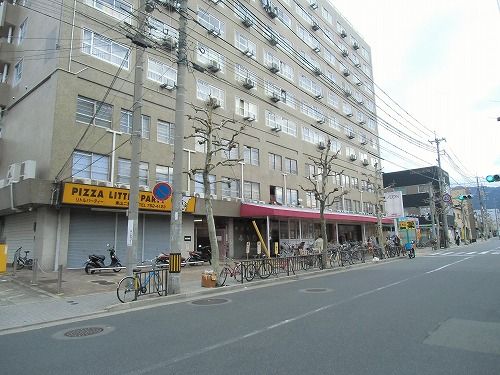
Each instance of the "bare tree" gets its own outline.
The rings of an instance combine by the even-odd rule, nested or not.
[[[204,109],[193,105],[194,115],[188,115],[188,119],[194,120],[195,124],[193,125],[194,133],[186,138],[195,138],[195,142],[205,146],[205,160],[203,168],[193,168],[188,172],[192,180],[195,180],[195,176],[200,173],[202,174],[202,181],[196,181],[203,183],[206,214],[211,251],[212,265],[218,278],[220,269],[219,260],[219,249],[217,241],[212,201],[210,175],[218,166],[236,166],[241,160],[239,156],[235,158],[231,157],[231,150],[238,147],[236,138],[243,130],[245,126],[243,125],[237,130],[228,128],[228,124],[233,124],[236,122],[232,119],[224,119],[217,123],[214,120],[214,109],[217,108],[217,101],[213,98],[209,97]],[[226,138],[222,138],[221,133],[231,134]],[[223,156],[218,158],[217,154]]]
[[[319,148],[319,156],[308,156],[308,160],[314,165],[314,173],[305,176],[308,183],[306,188],[300,185],[301,189],[307,193],[312,194],[319,203],[321,226],[321,233],[323,241],[322,260],[323,265],[326,266],[327,256],[327,246],[328,242],[326,228],[326,220],[324,214],[326,208],[338,202],[341,196],[347,194],[347,190],[336,195],[339,189],[328,186],[328,181],[329,177],[335,178],[338,175],[342,174],[344,170],[337,172],[333,169],[337,166],[334,163],[338,156],[338,151],[334,153],[331,149],[331,141],[329,138],[326,144]]]

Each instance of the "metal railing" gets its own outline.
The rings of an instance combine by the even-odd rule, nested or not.
[[[134,271],[134,277],[138,280],[139,288],[137,292],[137,297],[143,295],[157,294],[161,296],[166,296],[167,294],[168,267],[157,267],[147,270]]]

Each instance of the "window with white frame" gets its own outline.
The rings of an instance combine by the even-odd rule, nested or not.
[[[175,43],[179,38],[179,32],[173,27],[153,17],[149,16],[147,22],[147,26],[149,29],[149,36],[155,40],[162,41],[171,36]]]
[[[283,204],[283,187],[278,186],[270,185],[270,202],[273,203]]]
[[[120,131],[127,134],[131,134],[132,133],[133,121],[133,115],[132,111],[121,109],[120,120]]]
[[[129,69],[130,49],[126,46],[115,42],[108,38],[107,38],[88,29],[83,29],[82,52],[92,56],[100,60],[108,62],[116,66],[123,66],[124,69]]]
[[[329,80],[336,85],[337,84],[337,80],[336,73],[333,71],[327,70],[326,75],[326,76],[328,79]]]
[[[327,61],[334,67],[336,66],[337,62],[335,56],[329,49],[325,48],[324,51],[324,56]]]
[[[319,106],[310,104],[303,100],[301,103],[301,112],[306,115],[316,120],[324,119],[325,115],[323,111],[321,110]]]
[[[344,199],[344,209],[347,211],[352,211],[352,203],[351,199],[346,199],[348,198]]]
[[[345,31],[344,27],[342,26],[340,22],[339,23],[337,20],[336,25],[337,32],[342,33],[340,32]]]
[[[244,35],[244,34],[237,31],[235,33],[235,45],[239,50],[243,52],[248,56],[254,59],[256,59],[256,44],[248,39],[248,36]]]
[[[336,155],[341,156],[342,147],[342,143],[339,140],[335,139],[330,139],[330,150],[335,153],[339,153]]]
[[[18,45],[20,45],[26,37],[27,30],[28,18],[26,18],[21,24],[19,27],[18,41]]]
[[[300,39],[304,41],[307,45],[313,49],[317,49],[321,50],[321,45],[319,41],[309,33],[306,29],[299,25],[297,27],[297,33]]]
[[[339,99],[337,95],[331,91],[327,93],[329,94],[328,95],[327,98],[328,104],[335,108],[339,108]]]
[[[112,118],[113,106],[109,104],[105,103],[81,96],[78,96],[77,100],[76,121],[84,123],[107,128],[111,128],[112,122]]]
[[[294,189],[288,189],[287,187],[286,192],[286,201],[288,205],[298,205],[298,190]]]
[[[225,30],[225,24],[216,17],[211,14],[205,10],[199,7],[198,12],[198,21],[202,26],[208,30],[213,30],[219,32],[221,37],[224,38]]]
[[[333,18],[332,14],[328,11],[328,9],[323,6],[322,9],[322,15],[325,20],[332,25],[333,25]]]
[[[307,192],[305,193],[306,199],[306,207],[311,208],[317,208],[319,204],[319,201],[317,201],[314,193],[312,192]]]
[[[371,100],[367,100],[366,103],[366,107],[372,112],[376,111],[375,110],[375,106],[373,101]]]
[[[294,81],[294,70],[292,66],[282,61],[280,61],[279,65],[280,69],[278,73],[281,76],[291,81]]]
[[[322,95],[322,87],[316,82],[307,76],[303,74],[301,74],[299,78],[299,83],[302,88],[308,91],[314,95],[315,96]]]
[[[253,165],[258,166],[259,164],[259,150],[260,149],[245,145],[243,151],[243,157],[245,164]]]
[[[145,139],[150,139],[151,120],[150,116],[142,115],[141,128],[141,137]]]
[[[273,170],[276,170],[281,171],[282,169],[282,156],[273,153],[269,153],[269,168]]]
[[[305,177],[308,178],[315,180],[316,178],[316,168],[314,164],[305,163]]]
[[[236,63],[234,66],[235,68],[235,79],[240,82],[244,82],[243,81],[248,78],[250,79],[254,82],[254,86],[255,85],[253,89],[257,90],[257,77],[256,73],[251,71],[242,65]]]
[[[173,168],[171,167],[166,166],[156,165],[156,169],[155,173],[156,177],[156,183],[163,182],[167,182],[171,184],[173,180]]]
[[[321,142],[325,143],[325,135],[320,133],[317,131],[307,127],[303,126],[302,129],[302,139],[307,142],[318,145]]]
[[[221,186],[222,184],[222,197],[232,197],[236,198],[240,197],[240,181],[235,179],[233,179],[226,177],[222,177]]]
[[[361,161],[364,162],[365,160],[368,161],[368,159],[369,161],[368,156],[366,152],[360,152],[359,156],[360,156]]]
[[[130,24],[131,22],[131,15],[133,10],[132,5],[128,2],[121,0],[84,0],[84,3],[95,8],[108,15],[112,17],[126,22]]]
[[[351,54],[351,59],[354,65],[357,66],[361,63],[360,62],[358,56],[354,55],[356,54]]]
[[[204,194],[204,189],[203,176],[201,172],[194,174],[194,192]],[[216,195],[216,175],[209,174],[208,176],[210,188],[210,194]]]
[[[225,67],[225,57],[221,54],[210,48],[198,42],[197,56],[197,60],[202,64],[206,65],[214,61],[218,63],[220,68],[220,72],[224,73]]]
[[[124,184],[130,184],[130,179],[131,161],[128,159],[120,158],[118,159],[117,176],[117,182]],[[148,185],[149,166],[147,162],[140,162],[139,167],[139,185]]]
[[[273,65],[280,66],[280,59],[277,57],[273,55],[273,53],[266,51],[264,54],[264,63],[267,67],[271,67]]]
[[[341,131],[341,125],[338,118],[335,116],[329,116],[328,121],[329,127],[337,131]]]
[[[226,159],[238,160],[239,158],[239,145],[233,141],[231,144],[231,141],[226,139],[222,139],[221,141],[221,145],[223,148],[222,153],[222,157]]]
[[[365,116],[363,112],[359,111],[358,111],[356,116],[357,118],[358,123],[360,123],[360,124],[365,122]]]
[[[302,18],[309,24],[312,24],[312,18],[310,14],[304,10],[300,4],[298,3],[296,3],[296,13]]]
[[[252,12],[242,3],[240,1],[236,1],[234,5],[234,12],[237,17],[243,20],[247,19],[251,20],[254,24],[256,23],[256,19]]]
[[[374,130],[376,129],[376,124],[374,119],[370,118],[368,118],[367,121],[367,125],[369,129]]]
[[[369,78],[371,74],[371,70],[368,65],[364,64],[362,64],[362,70]]]
[[[368,50],[364,47],[362,45],[361,49],[361,53],[364,58],[369,62],[370,59]]]
[[[148,65],[147,78],[158,83],[163,84],[177,84],[177,70],[170,66],[158,60],[148,57]]]
[[[21,59],[15,64],[14,69],[14,76],[13,85],[17,85],[21,80],[22,79],[23,67],[23,59]]]
[[[256,104],[254,104],[248,101],[238,97],[236,97],[235,100],[235,106],[236,114],[240,115],[240,116],[252,118],[256,120],[257,120],[258,109]]]
[[[376,158],[372,157],[371,160],[371,164],[375,169],[377,166],[380,167],[380,164]]]
[[[174,123],[158,120],[157,125],[157,141],[161,143],[169,144],[173,145],[174,144],[175,132],[175,125]]]
[[[300,51],[300,54],[304,63],[312,70],[314,71],[316,70],[320,70],[321,72],[321,66],[319,62],[310,54],[305,52],[306,51]]]
[[[292,27],[292,22],[291,18],[287,13],[287,12],[280,8],[278,10],[278,20],[282,23],[290,28]]]
[[[282,89],[279,86],[272,82],[266,80],[264,85],[265,89],[265,94],[269,96],[273,95],[274,94],[278,96],[281,96]]]
[[[297,136],[297,126],[294,122],[279,115],[269,111],[267,109],[265,113],[266,117],[266,125],[271,128],[281,129],[282,132],[295,137]]]
[[[347,115],[351,115],[353,114],[352,105],[344,101],[342,107],[343,113]]]
[[[357,189],[359,189],[359,179],[356,177],[351,177],[351,184],[352,188]]]
[[[93,179],[105,181],[109,181],[109,165],[110,159],[108,155],[105,155],[81,151],[74,151],[72,155],[72,176],[76,177]]]
[[[285,172],[296,175],[298,174],[298,166],[297,161],[296,159],[288,158],[285,157],[284,162],[284,168]]]
[[[209,99],[209,97],[217,99],[219,102],[221,107],[224,108],[225,98],[225,94],[224,90],[209,84],[205,81],[201,80],[197,80],[197,98],[205,101]]]
[[[260,200],[260,184],[256,182],[246,181],[244,181],[243,191],[245,200],[256,200],[256,201]]]

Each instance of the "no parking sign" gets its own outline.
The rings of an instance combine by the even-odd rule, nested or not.
[[[172,196],[172,192],[173,190],[169,183],[165,182],[158,182],[154,187],[152,192],[155,199],[159,201],[164,201],[171,197]]]

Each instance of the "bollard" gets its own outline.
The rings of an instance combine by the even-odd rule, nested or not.
[[[61,292],[62,286],[62,273],[63,267],[64,266],[60,265],[58,267],[58,273],[57,290],[57,294],[62,294],[62,290]]]
[[[32,279],[31,284],[34,285],[38,285],[38,272],[37,274],[38,268],[38,259],[33,259],[32,268],[33,273],[32,274]]]
[[[17,261],[16,256],[14,256],[13,267],[13,274],[14,278],[16,276],[17,266]]]

